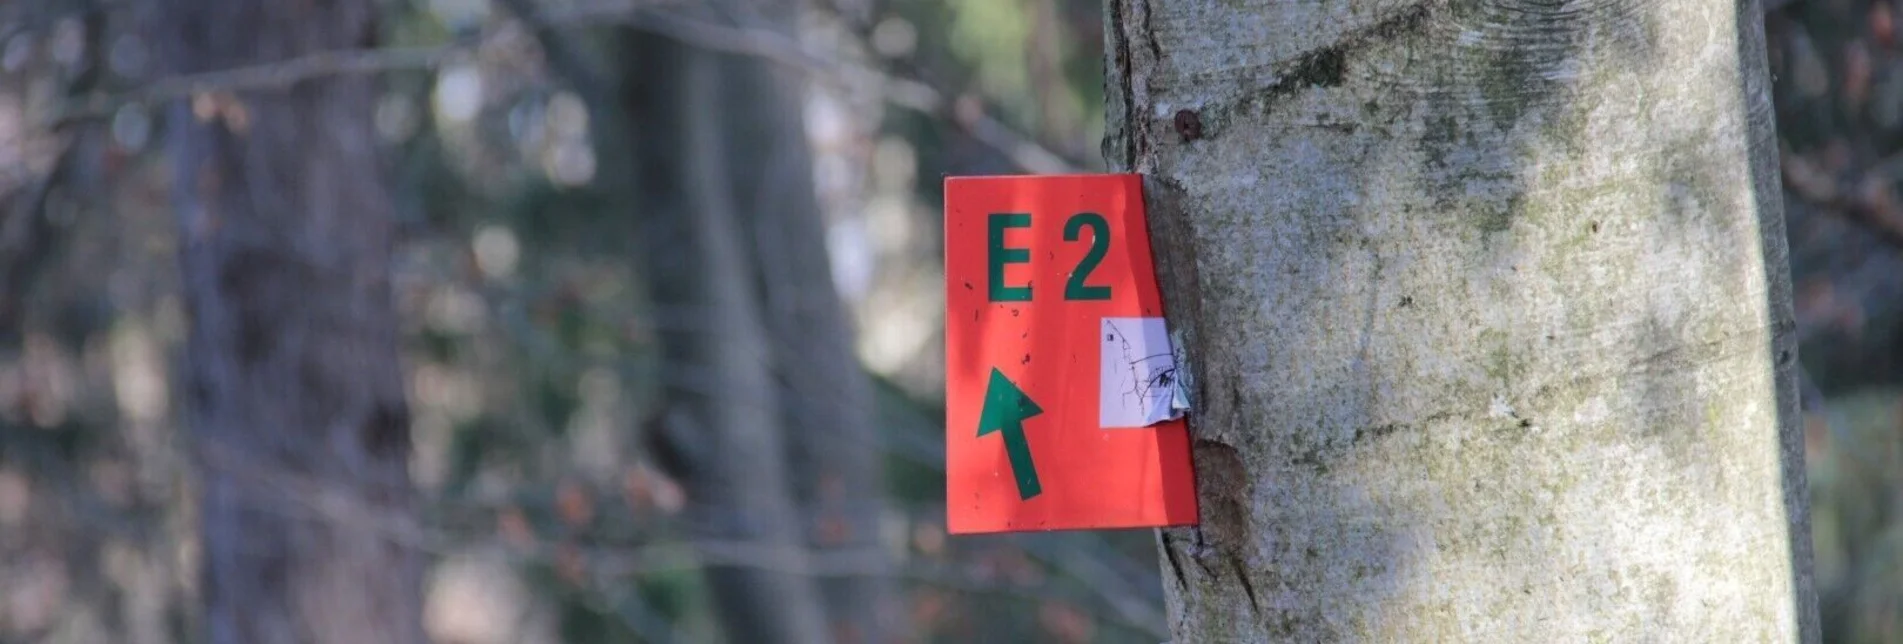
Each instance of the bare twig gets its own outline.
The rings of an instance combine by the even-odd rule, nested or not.
[[[1855,173],[1848,179],[1836,176],[1805,157],[1785,152],[1782,163],[1784,185],[1795,194],[1863,226],[1876,237],[1895,249],[1903,250],[1903,209],[1893,187],[1894,161],[1882,163],[1868,172]]]
[[[900,77],[858,62],[828,57],[811,51],[790,37],[766,29],[725,25],[654,10],[633,11],[620,7],[595,7],[560,12],[551,19],[564,23],[608,20],[705,49],[761,57],[785,64],[813,79],[877,96],[891,104],[930,114],[963,127],[981,142],[998,150],[1023,169],[1035,173],[1070,173],[1079,171],[1081,165],[1067,159],[992,116],[982,104],[973,99],[954,100],[932,85],[910,78]]]
[[[531,0],[505,0],[508,8],[541,34],[559,29],[613,22],[710,50],[755,56],[786,64],[811,78],[873,95],[891,104],[930,114],[960,125],[980,141],[1000,151],[1025,170],[1038,173],[1074,173],[1081,167],[990,115],[989,110],[974,100],[952,100],[946,92],[918,80],[896,76],[860,63],[830,58],[810,51],[794,39],[763,29],[725,25],[627,5],[534,12]],[[207,92],[277,89],[320,77],[435,68],[472,49],[464,42],[436,46],[334,51],[245,67],[163,78],[123,94],[88,96],[56,114],[54,125],[108,117],[121,106],[162,102]],[[580,92],[604,92],[599,76],[561,38],[546,38],[545,50]]]
[[[464,48],[456,45],[441,46],[330,51],[274,62],[223,70],[163,78],[125,93],[110,95],[93,95],[77,102],[56,115],[56,126],[74,121],[105,118],[124,105],[156,103],[214,91],[240,91],[284,88],[300,82],[328,76],[377,73],[390,71],[433,68],[447,61]]]
[[[1155,626],[1167,623],[1158,598],[1143,597],[1131,590],[1132,585],[1109,566],[1101,555],[1077,546],[1087,543],[1082,538],[1059,543],[1038,539],[1022,539],[1017,543],[1034,557],[1044,561],[1053,568],[1074,576],[1122,618],[1126,623],[1145,625],[1153,634],[1164,635],[1154,631]],[[1160,583],[1151,588],[1160,591]],[[1089,543],[1100,548],[1102,543]]]
[[[468,540],[421,524],[409,511],[376,505],[335,483],[266,464],[243,449],[212,440],[198,444],[199,466],[226,474],[245,484],[247,492],[239,501],[260,510],[362,530],[423,551],[444,554],[466,544]],[[698,539],[692,541],[651,543],[634,546],[591,546],[575,548],[600,570],[623,575],[685,570],[704,565],[723,565],[819,576],[854,576],[877,574],[887,553],[877,548],[841,549],[818,555],[798,546],[742,540]],[[535,560],[554,559],[556,547],[539,543],[521,553]]]

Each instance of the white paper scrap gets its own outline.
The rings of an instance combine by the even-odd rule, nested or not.
[[[1177,382],[1177,367],[1164,319],[1160,317],[1106,317],[1102,322],[1100,397],[1100,429],[1141,428],[1181,417],[1188,404]]]

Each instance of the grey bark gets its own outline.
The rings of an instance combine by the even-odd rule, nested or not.
[[[758,191],[740,171],[757,152],[729,140],[730,69],[722,57],[660,37],[626,30],[617,38],[624,66],[619,91],[629,133],[625,144],[634,156],[633,188],[643,225],[640,246],[655,307],[677,320],[659,329],[668,410],[654,431],[667,469],[681,478],[690,498],[690,521],[709,558],[708,575],[723,627],[731,642],[829,642],[823,601],[806,567],[810,563],[789,483],[780,394],[772,378],[772,349],[741,221],[746,204],[738,199]],[[725,544],[736,544],[761,555],[735,561]]]
[[[392,205],[381,183],[372,122],[374,82],[365,76],[310,80],[279,90],[208,94],[172,107],[167,128],[184,295],[190,317],[186,407],[202,475],[201,506],[204,626],[213,644],[424,642],[420,621],[421,557],[401,535],[413,501],[408,475],[409,426],[389,277]],[[263,63],[319,52],[375,46],[374,1],[344,0],[317,6],[249,0],[191,0],[153,10],[154,42],[172,73],[196,73]]]
[[[1770,98],[1758,3],[1465,0],[1323,2],[1108,0],[1109,129],[1104,152],[1114,167],[1143,172],[1170,324],[1188,353],[1195,409],[1191,418],[1203,524],[1159,534],[1168,609],[1176,641],[1816,641],[1817,635],[1793,359],[1792,314]]]

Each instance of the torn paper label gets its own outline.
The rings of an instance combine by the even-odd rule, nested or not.
[[[1160,317],[1106,317],[1102,322],[1099,428],[1140,428],[1181,417],[1187,405],[1179,392],[1176,364],[1164,319]]]

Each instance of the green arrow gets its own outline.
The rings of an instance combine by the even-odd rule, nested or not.
[[[1002,432],[1008,457],[1012,467],[1021,499],[1029,499],[1041,493],[1041,486],[1031,454],[1023,433],[1023,420],[1042,413],[1042,409],[1017,386],[1006,378],[998,369],[994,368],[991,373],[979,422],[978,436],[982,437],[993,432]]]

